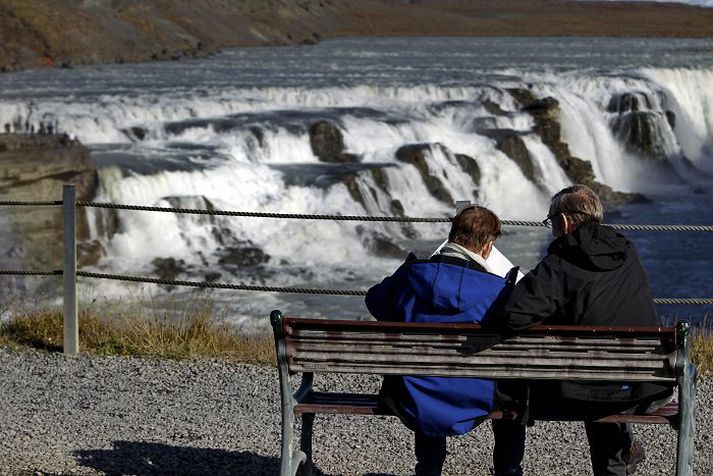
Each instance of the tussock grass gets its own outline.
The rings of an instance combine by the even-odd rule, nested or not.
[[[79,314],[81,352],[99,355],[140,356],[174,359],[195,358],[223,358],[244,362],[272,365],[275,361],[274,343],[271,335],[244,335],[215,311],[215,306],[210,297],[202,296],[183,302],[167,300],[159,302],[152,298],[139,299],[129,303],[100,306],[90,306]],[[63,339],[63,319],[61,310],[47,309],[29,310],[16,307],[3,312],[10,317],[0,324],[0,346],[11,348],[29,347],[49,351],[62,351]],[[694,334],[692,356],[701,374],[713,375],[713,332],[704,326]]]
[[[216,315],[214,305],[209,298],[197,298],[185,303],[144,301],[116,306],[103,309],[95,305],[80,312],[79,319],[80,352],[103,355],[140,356],[174,359],[195,358],[224,358],[245,362],[264,364],[272,364],[275,360],[274,344],[271,335],[244,335],[221,316]],[[14,309],[5,313],[10,317],[0,325],[0,345],[13,348],[28,347],[51,351],[61,351],[63,342],[63,319],[61,310],[45,309],[35,310]]]
[[[692,352],[692,358],[694,362],[696,362],[699,374],[713,375],[713,334],[709,331],[697,332],[693,339]]]

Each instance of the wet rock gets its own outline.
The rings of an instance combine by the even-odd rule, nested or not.
[[[379,233],[372,233],[364,236],[364,243],[367,249],[373,254],[378,257],[403,259],[406,255],[406,251],[396,244],[391,241],[386,235]]]
[[[366,207],[365,200],[355,176],[351,175],[343,178],[342,182],[346,187],[349,193],[353,200],[361,205],[365,208]]]
[[[669,125],[672,130],[675,129],[676,123],[676,116],[674,112],[672,111],[665,111],[666,118]]]
[[[415,166],[422,178],[423,182],[430,193],[437,199],[453,207],[455,203],[448,190],[444,186],[441,179],[431,174],[428,164],[427,156],[430,156],[432,144],[411,144],[400,147],[396,152],[396,159],[402,162]],[[443,147],[439,144],[433,144],[437,147]]]
[[[260,128],[256,126],[252,126],[251,128],[250,126],[250,132],[257,142],[257,145],[261,148],[263,148],[265,144],[264,139],[264,131]]]
[[[646,93],[640,92],[633,93],[629,92],[615,95],[611,98],[607,108],[608,111],[614,113],[623,114],[629,112],[635,112],[643,110],[647,110],[652,108],[652,104],[650,99]]]
[[[148,133],[148,129],[142,127],[136,126],[129,128],[130,134],[130,138],[134,138],[138,140],[139,141],[143,141],[147,135]]]
[[[343,136],[339,128],[331,122],[327,121],[320,121],[313,124],[309,127],[310,144],[314,155],[318,157],[320,161],[329,162],[343,162],[340,158],[344,150],[344,145]]]
[[[171,256],[167,258],[155,258],[151,263],[154,268],[154,272],[161,280],[175,280],[178,276],[186,271],[185,261],[181,259],[177,260]]]
[[[501,106],[493,101],[487,99],[482,102],[483,107],[491,114],[497,116],[505,116],[509,114],[501,108]]]
[[[568,146],[561,138],[561,128],[558,121],[559,115],[559,102],[553,98],[536,99],[530,90],[516,89],[508,89],[509,93],[522,105],[522,110],[529,113],[535,122],[534,132],[540,136],[544,144],[548,146],[553,153],[559,164],[572,182],[586,185],[593,189],[605,204],[618,204],[636,202],[645,202],[649,201],[643,194],[618,192],[610,187],[595,180],[591,162],[572,156]]]
[[[498,124],[497,120],[493,117],[479,117],[473,119],[471,125],[472,123],[472,129],[477,132],[483,129],[498,129]]]
[[[222,255],[219,260],[219,264],[224,265],[228,265],[240,267],[253,267],[261,265],[268,262],[270,260],[270,256],[250,242],[246,242],[239,246],[227,247],[223,249],[221,253]]]
[[[70,141],[62,134],[47,135],[1,134],[0,142],[0,199],[24,201],[48,201],[61,200],[63,184],[68,183],[75,185],[76,196],[78,201],[91,201],[95,196],[98,180],[95,168],[88,149],[76,141]],[[63,226],[60,207],[13,207],[4,209],[0,218],[0,255],[7,249],[20,249],[15,246],[22,242],[23,255],[12,258],[3,258],[0,264],[9,267],[59,267],[63,256],[62,241]],[[77,211],[77,238],[80,243],[90,237],[86,209],[79,207]]]
[[[419,235],[415,228],[413,223],[405,222],[400,223],[401,232],[409,239],[416,239]],[[405,210],[400,200],[396,199],[392,199],[390,203],[390,211],[393,216],[400,217],[405,217]]]
[[[496,147],[514,161],[522,171],[526,178],[533,183],[537,183],[538,181],[535,175],[535,166],[531,156],[525,144],[520,135],[520,133],[511,129],[497,129],[493,130],[487,130],[479,131],[479,134],[494,139],[496,143]]]
[[[481,175],[479,167],[476,160],[468,155],[462,154],[455,154],[456,160],[465,173],[469,175],[474,184],[478,187],[480,186],[480,181]],[[479,192],[478,188],[473,190],[473,198],[477,201],[479,196]]]
[[[217,272],[209,272],[211,273],[207,273],[204,277],[204,281],[209,282],[216,282],[222,277],[221,273]]]
[[[624,143],[629,151],[659,161],[665,161],[667,157],[663,145],[663,141],[659,123],[658,121],[662,119],[659,115],[651,112],[630,112],[626,114],[618,116],[612,123],[612,128],[614,132]]]
[[[389,191],[389,182],[388,177],[385,172],[383,168],[372,168],[371,171],[372,177],[375,183],[382,191],[387,192]]]
[[[703,189],[698,187],[693,189],[693,193],[696,194],[702,195],[708,193]]]
[[[535,97],[531,90],[520,88],[510,88],[506,90],[516,101],[520,103],[523,108],[528,106],[530,104],[535,100]]]

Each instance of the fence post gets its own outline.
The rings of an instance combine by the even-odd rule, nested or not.
[[[64,353],[70,355],[77,355],[79,351],[76,276],[76,212],[75,203],[76,193],[74,184],[63,184],[63,202],[62,206],[63,218],[64,266],[63,270],[64,292]]]
[[[466,208],[471,205],[471,201],[469,200],[461,200],[456,202],[456,215],[461,212],[464,208]]]

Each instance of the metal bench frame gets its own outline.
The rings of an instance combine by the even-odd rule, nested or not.
[[[690,360],[691,338],[689,323],[681,322],[674,328],[642,327],[637,328],[569,326],[536,326],[515,336],[503,339],[476,324],[433,324],[286,318],[280,311],[273,311],[270,317],[275,339],[281,394],[282,418],[281,476],[312,473],[312,431],[315,415],[319,413],[375,415],[390,415],[388,411],[378,405],[376,395],[318,392],[311,390],[315,373],[336,373],[475,377],[493,379],[648,382],[662,382],[678,386],[678,405],[671,404],[651,414],[620,414],[605,416],[594,421],[660,424],[670,424],[678,430],[676,476],[693,476],[693,451],[696,367]],[[293,448],[295,418],[301,418],[302,427],[299,448]],[[296,392],[290,383],[289,376],[302,372],[301,383]],[[497,411],[490,415],[491,419],[518,417]],[[570,416],[548,418],[554,420],[583,420]]]

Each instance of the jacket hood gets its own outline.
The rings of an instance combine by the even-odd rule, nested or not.
[[[477,305],[481,305],[485,302],[490,303],[497,296],[504,286],[503,278],[487,272],[476,263],[463,261],[463,265],[446,262],[429,262],[414,263],[407,272],[406,279],[419,299],[430,304],[435,311],[444,314],[450,314],[465,311]]]
[[[631,251],[631,244],[626,238],[619,234],[611,227],[593,223],[585,223],[577,228],[573,233],[558,238],[551,243],[548,249],[548,253],[557,255],[565,260],[584,268],[596,271],[606,271],[618,268],[623,265]]]

